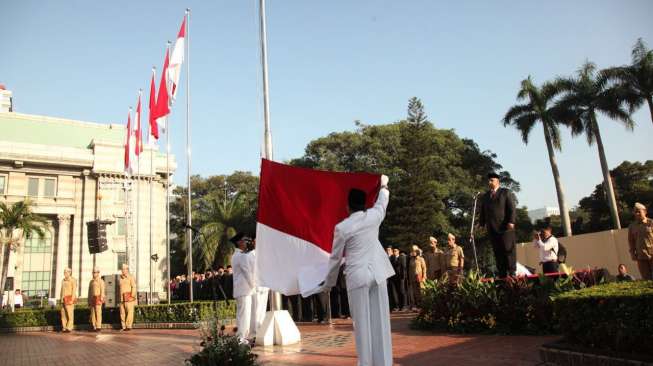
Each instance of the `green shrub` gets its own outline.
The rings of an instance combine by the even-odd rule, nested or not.
[[[190,358],[186,360],[186,365],[199,366],[211,366],[215,365],[228,366],[255,366],[259,364],[256,361],[258,356],[251,352],[251,348],[249,344],[240,342],[238,338],[235,334],[230,335],[226,334],[224,325],[220,326],[217,317],[209,320],[200,330],[202,336],[201,351],[195,354]]]
[[[469,333],[485,332],[511,334],[535,334],[552,333],[556,331],[556,323],[551,321],[553,314],[552,296],[562,292],[589,286],[595,283],[594,276],[581,273],[570,277],[554,279],[543,276],[537,279],[513,278],[503,281],[484,280],[476,272],[469,272],[458,285],[450,284],[448,280],[427,281],[423,294],[420,312],[413,322],[414,328]]]
[[[607,350],[630,353],[653,354],[653,281],[630,282],[613,283],[569,292],[556,296],[554,300],[554,311],[562,332],[567,342],[578,345]]]
[[[217,302],[201,302],[148,305],[143,305],[135,307],[135,323],[195,323],[207,318],[216,317],[223,320],[235,318],[235,301],[219,301]],[[23,309],[13,312],[0,312],[0,328],[32,327],[43,326],[61,326],[59,307],[51,309]],[[75,324],[82,324],[86,325],[90,323],[90,308],[83,306],[75,306]],[[103,308],[103,324],[120,324],[119,308]]]

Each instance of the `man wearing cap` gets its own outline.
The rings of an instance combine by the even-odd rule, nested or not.
[[[249,342],[251,323],[256,320],[252,318],[252,297],[255,293],[254,268],[251,267],[252,262],[248,256],[247,249],[248,238],[242,233],[238,233],[229,240],[238,247],[231,259],[231,263],[233,270],[233,296],[236,300],[237,312],[236,316],[237,326],[237,334],[241,342]]]
[[[429,249],[424,252],[423,257],[425,261],[427,273],[427,279],[432,280],[440,279],[443,273],[446,269],[444,254],[442,250],[437,247],[437,239],[433,237],[429,237],[430,245]]]
[[[100,276],[100,272],[98,266],[93,268],[92,278],[89,284],[88,302],[90,310],[90,319],[93,330],[97,332],[101,331],[102,323],[102,305],[105,299],[105,283]]]
[[[464,263],[464,253],[461,247],[456,244],[456,238],[453,234],[449,233],[447,237],[447,248],[445,254],[445,260],[447,273],[450,283],[458,283],[460,280],[463,273]]]
[[[629,246],[631,257],[637,263],[641,276],[643,280],[653,280],[653,221],[647,217],[647,209],[642,203],[636,203],[634,207],[634,221],[629,225],[628,236]]]
[[[134,310],[136,302],[137,290],[136,284],[134,278],[129,272],[129,266],[125,263],[122,264],[121,274],[119,277],[119,286],[121,303],[120,304],[121,331],[131,331],[134,317]]]
[[[479,224],[486,227],[494,252],[499,277],[510,276],[514,276],[516,271],[515,230],[516,212],[514,195],[506,188],[500,188],[500,176],[495,172],[488,174],[488,181],[489,191],[481,198],[481,202]]]
[[[352,189],[349,193],[348,201],[349,217],[335,226],[333,246],[326,278],[320,285],[326,288],[332,288],[336,283],[343,254],[346,250],[345,276],[350,309],[354,324],[355,341],[359,365],[389,366],[393,364],[389,308],[386,280],[395,273],[387,255],[378,239],[379,228],[385,216],[390,193],[387,188],[388,178],[385,174],[381,178],[381,187],[375,205],[369,209],[365,209],[366,193],[357,189]]]
[[[74,325],[74,309],[77,298],[77,282],[71,275],[73,271],[69,268],[64,268],[64,278],[62,282],[60,294],[60,298],[62,306],[61,312],[62,330],[65,333],[72,332]]]

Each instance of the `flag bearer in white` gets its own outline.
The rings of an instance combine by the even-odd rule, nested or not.
[[[267,308],[269,288],[257,285],[259,281],[255,280],[256,285],[254,294],[252,296],[252,309],[250,333],[251,337],[255,338],[257,331],[263,322],[264,321]],[[254,238],[251,243],[249,251],[247,255],[250,261],[250,265],[252,269],[257,270],[256,261],[256,242]],[[252,277],[257,280],[257,272]]]
[[[391,366],[393,362],[388,296],[386,282],[395,272],[378,238],[379,228],[385,216],[389,198],[388,177],[384,175],[381,178],[381,186],[376,203],[372,208],[365,210],[366,195],[363,191],[355,189],[350,190],[348,201],[350,216],[335,226],[333,246],[329,262],[329,267],[326,279],[321,285],[327,288],[333,287],[336,283],[343,252],[346,252],[345,276],[351,314],[353,319],[356,347],[359,366]]]
[[[236,320],[238,330],[237,333],[241,341],[244,342],[249,341],[252,318],[252,297],[255,293],[254,270],[252,266],[253,262],[249,260],[247,252],[247,239],[243,233],[238,233],[229,240],[238,247],[231,259],[231,263],[233,270],[233,295],[236,300],[237,311]]]

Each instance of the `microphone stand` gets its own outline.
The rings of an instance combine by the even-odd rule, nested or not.
[[[480,271],[478,263],[474,236],[475,222],[475,216],[477,205],[478,196],[479,196],[481,192],[479,192],[475,194],[473,208],[471,225],[470,232],[470,242],[472,245],[475,263],[478,275],[479,273],[480,275]]]

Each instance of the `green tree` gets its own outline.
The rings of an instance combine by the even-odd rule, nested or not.
[[[45,233],[43,228],[47,225],[47,220],[43,217],[33,212],[31,202],[27,201],[19,201],[10,206],[4,202],[0,202],[0,249],[3,253],[2,268],[2,274],[0,278],[0,289],[4,289],[7,277],[9,265],[10,252],[17,249],[22,243],[24,239],[29,237],[35,233],[41,237],[43,237]]]
[[[564,123],[570,120],[570,110],[555,106],[554,101],[557,91],[554,85],[546,82],[541,88],[535,87],[530,76],[521,82],[521,88],[517,96],[518,101],[526,101],[526,103],[512,106],[503,119],[504,126],[512,126],[521,132],[523,142],[527,145],[530,133],[538,122],[542,125],[557,196],[562,219],[562,227],[565,236],[571,236],[572,232],[568,209],[566,204],[564,191],[555,155],[555,150],[561,151],[561,142],[559,124]]]
[[[643,40],[639,37],[632,50],[632,61],[630,65],[610,68],[603,71],[607,78],[615,83],[615,88],[619,91],[619,95],[628,105],[631,113],[638,109],[646,102],[648,105],[652,123],[653,121],[653,50],[647,48]]]
[[[620,220],[613,187],[603,143],[597,118],[597,113],[601,112],[610,118],[623,124],[627,129],[632,130],[635,125],[630,116],[623,106],[617,89],[609,87],[606,76],[602,73],[597,73],[595,64],[587,61],[578,71],[576,77],[558,78],[555,83],[557,90],[563,94],[557,104],[559,108],[571,110],[576,114],[570,123],[572,135],[576,136],[584,133],[590,146],[596,142],[606,191],[608,198],[608,205],[610,209],[613,227],[617,229],[621,228]]]

